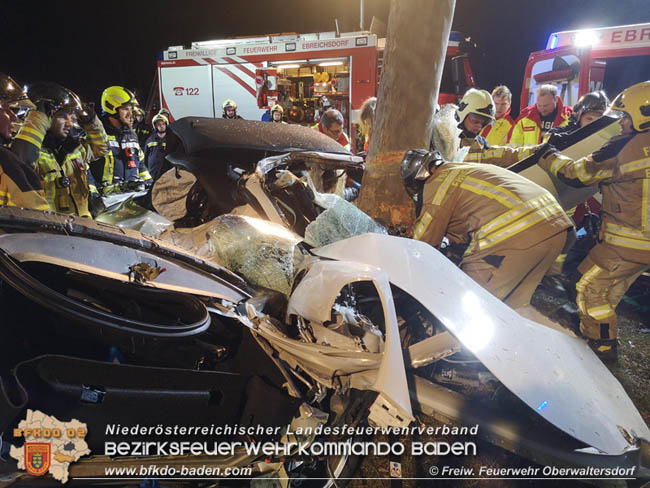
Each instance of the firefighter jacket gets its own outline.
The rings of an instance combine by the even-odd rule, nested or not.
[[[513,146],[529,146],[536,145],[542,142],[541,118],[536,105],[532,105],[524,108],[516,120],[508,136],[508,143]],[[557,114],[552,127],[558,127],[568,124],[569,118],[572,112],[572,108],[564,106],[560,98],[556,96],[557,108]]]
[[[165,161],[166,150],[167,146],[166,136],[160,137],[157,132],[154,132],[147,140],[144,147],[145,159],[145,164],[154,181],[155,181],[167,170],[172,166]]]
[[[508,139],[508,135],[514,123],[514,119],[510,115],[510,108],[503,116],[498,118],[492,123],[483,128],[479,135],[483,137],[490,146],[502,146],[506,145]]]
[[[492,146],[486,142],[485,138],[478,136],[474,137],[470,134],[463,132],[461,136],[460,148],[470,146],[469,151],[463,161],[473,163],[489,164],[506,168],[527,157],[534,153],[538,146],[513,148],[506,146]]]
[[[468,245],[464,258],[476,253],[498,252],[499,248],[507,247],[516,238],[522,245],[530,247],[567,229],[572,228],[572,224],[554,197],[542,187],[517,174],[493,165],[465,163],[445,163],[432,171],[432,175],[425,183],[422,196],[423,208],[415,224],[414,237],[438,248],[445,234],[453,243]]]
[[[144,148],[147,140],[155,131],[154,129],[143,121],[144,122],[137,123],[134,129],[138,138],[138,141],[141,148]]]
[[[7,148],[0,146],[0,205],[7,206],[13,206],[33,209],[38,210],[51,210],[44,197],[41,185],[38,177],[32,169],[24,163],[13,153]]]
[[[626,249],[628,255],[634,256],[635,252],[646,253],[650,252],[650,130],[640,133],[615,137],[598,150],[590,155],[575,161],[556,152],[552,152],[540,159],[538,164],[565,183],[575,187],[582,187],[598,184],[602,193],[602,224],[600,234],[601,241]]]
[[[342,131],[336,141],[338,143],[345,148],[345,149],[350,150],[351,146],[350,145],[350,141],[347,135]],[[324,130],[320,122],[311,127],[314,129],[316,129],[320,132],[326,135]]]
[[[107,136],[102,124],[97,117],[89,123],[84,125],[85,136],[78,138],[70,136],[63,140],[56,140],[48,130],[49,122],[46,115],[37,111],[32,111],[14,141],[11,149],[27,163],[33,166],[41,181],[45,195],[51,209],[55,212],[80,216],[91,217],[88,207],[88,201],[90,193],[98,194],[93,177],[89,169],[89,163],[108,153]]]
[[[150,180],[151,176],[144,163],[144,153],[140,147],[136,133],[129,127],[123,126],[119,129],[115,127],[106,120],[104,126],[108,136],[108,147],[109,151],[106,156],[93,162],[91,166],[97,183],[102,189],[103,194],[119,191],[118,185],[122,183],[140,180]]]

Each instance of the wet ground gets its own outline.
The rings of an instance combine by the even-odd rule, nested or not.
[[[473,468],[475,473],[481,466],[504,467],[523,467],[536,465],[529,461],[488,443],[479,441],[477,456],[450,456],[444,457],[424,456],[414,457],[402,454],[400,460],[403,478],[420,478],[400,481],[390,479],[390,460],[385,456],[369,456],[363,459],[355,475],[358,479],[352,480],[348,486],[355,488],[377,487],[381,486],[402,487],[434,486],[447,487],[501,487],[514,488],[540,486],[550,486],[562,488],[594,486],[574,480],[559,481],[523,480],[491,480],[461,479],[465,476],[457,476],[452,480],[443,480],[439,470],[437,476],[432,476],[429,470],[446,466],[454,468]],[[646,422],[650,425],[650,312],[623,302],[617,308],[619,320],[619,339],[618,362],[607,367],[621,383]],[[557,309],[565,303],[566,299],[558,298],[540,289],[534,295],[532,305],[545,316],[553,318]],[[406,445],[413,440],[406,437],[395,439],[378,437],[374,440],[387,442],[398,440]],[[444,439],[437,435],[435,439],[422,436],[417,440],[424,442]],[[429,425],[441,425],[430,419],[420,418]],[[456,436],[448,441],[463,440]]]

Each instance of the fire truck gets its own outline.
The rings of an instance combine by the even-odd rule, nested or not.
[[[237,102],[237,113],[246,119],[261,120],[268,108],[277,103],[283,106],[289,123],[314,124],[325,106],[337,108],[343,115],[350,135],[354,133],[363,101],[377,94],[385,40],[368,31],[343,33],[283,34],[256,37],[194,42],[189,49],[175,45],[162,52],[158,61],[154,90],[147,105],[169,110],[173,119],[189,116],[222,117],[222,102],[229,98]],[[470,87],[476,85],[470,62],[470,54],[477,49],[472,41],[457,32],[452,32],[449,41],[439,99],[440,104],[454,102]]]
[[[546,49],[531,53],[527,63],[521,93],[521,108],[535,103],[536,88],[542,84],[555,84],[565,105],[574,105],[582,94],[596,90],[604,90],[611,99],[625,88],[638,82],[650,79],[650,23],[557,32],[552,33],[547,40]]]

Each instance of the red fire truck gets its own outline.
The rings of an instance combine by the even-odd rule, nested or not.
[[[364,100],[377,94],[385,41],[368,31],[338,34],[331,32],[308,34],[290,34],[196,42],[188,50],[181,46],[171,47],[161,53],[156,74],[155,92],[150,98],[151,104],[167,108],[174,119],[186,116],[222,117],[222,102],[228,98],[236,101],[238,114],[247,119],[260,120],[271,105],[278,103],[284,107],[290,123],[314,124],[326,103],[342,111],[350,134],[354,134],[354,125],[358,120],[360,107]],[[469,87],[476,85],[468,57],[474,44],[459,33],[451,32],[440,93],[440,104],[454,102]]]
[[[638,82],[650,79],[650,23],[642,24],[556,32],[549,36],[545,50],[531,53],[526,66],[521,95],[521,108],[534,103],[537,86],[548,83],[557,85],[564,103],[572,106],[581,95],[590,91],[603,89],[611,99],[623,89]]]

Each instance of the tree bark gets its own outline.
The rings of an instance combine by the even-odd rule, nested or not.
[[[437,101],[456,0],[392,0],[389,15],[387,36],[376,112],[358,205],[363,211],[398,233],[410,233],[415,218],[413,202],[405,192],[400,175],[400,164],[404,154],[409,149],[428,148],[431,135],[432,119]]]

